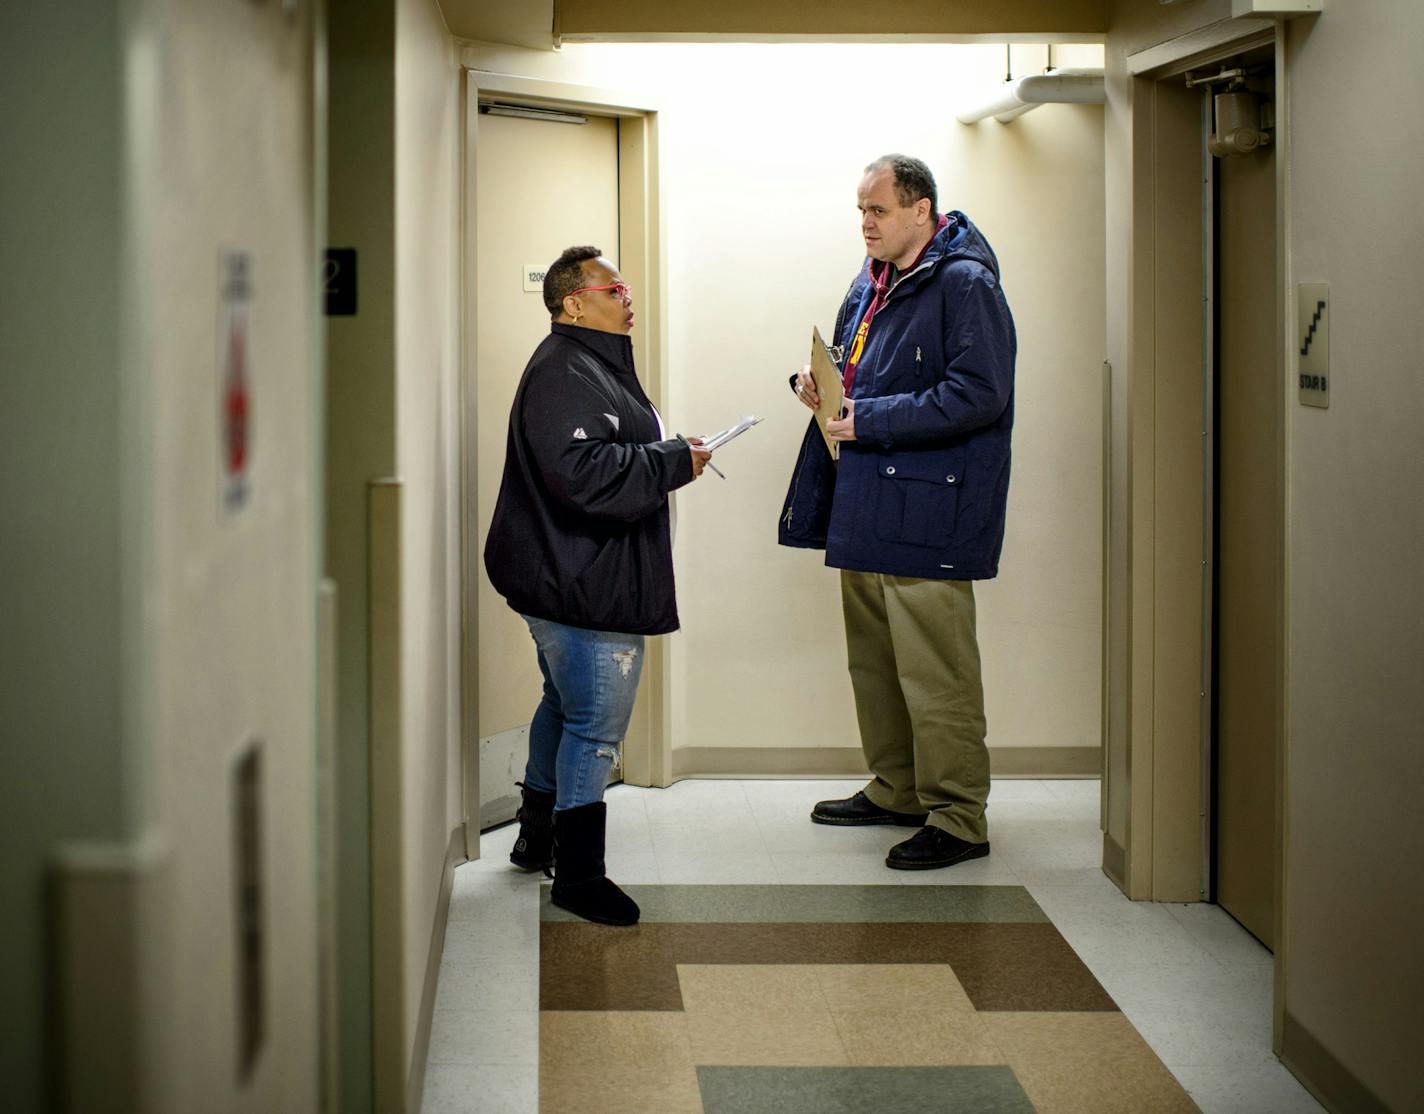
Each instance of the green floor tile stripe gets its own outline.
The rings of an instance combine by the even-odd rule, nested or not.
[[[1023,886],[783,885],[630,885],[622,887],[640,906],[644,923],[1047,923],[1049,919]],[[550,904],[548,884],[541,886],[540,920],[558,922],[575,921],[579,918]]]
[[[950,1114],[1034,1114],[1034,1108],[1010,1067],[709,1067],[697,1067],[698,1081],[705,1114],[839,1114]]]

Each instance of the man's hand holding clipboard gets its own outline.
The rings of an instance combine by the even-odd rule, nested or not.
[[[840,370],[817,328],[813,327],[810,363],[801,369],[797,376],[796,391],[798,398],[813,411],[831,457],[838,460],[840,440],[848,439],[842,431],[828,430],[828,422],[841,422],[843,411],[850,403],[844,398]]]

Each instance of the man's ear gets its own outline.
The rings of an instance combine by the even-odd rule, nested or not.
[[[581,315],[578,311],[579,305],[577,296],[571,294],[565,296],[563,300],[563,310],[566,316],[577,320]]]

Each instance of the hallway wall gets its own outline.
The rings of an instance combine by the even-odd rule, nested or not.
[[[1066,762],[1095,773],[1099,738],[1102,330],[1102,114],[1095,106],[1048,106],[1010,125],[961,126],[952,114],[1003,82],[1005,51],[1001,46],[897,45],[567,45],[557,53],[470,45],[463,60],[473,68],[633,91],[658,106],[669,343],[665,415],[674,429],[708,433],[752,412],[767,420],[719,456],[727,481],[710,476],[678,494],[676,552],[682,631],[670,637],[673,767],[682,774],[743,763],[787,773],[860,761],[846,670],[837,574],[815,553],[778,548],[775,527],[806,416],[787,390],[785,377],[808,358],[811,324],[829,334],[838,303],[863,257],[854,192],[865,162],[890,149],[919,154],[937,174],[943,207],[966,210],[997,250],[1020,336],[1014,471],[1001,576],[977,591],[991,744],[1001,761],[1025,747],[1032,763]],[[1042,67],[1043,53],[1016,61],[1019,73]],[[1061,48],[1054,61],[1074,65],[1073,48]],[[1089,46],[1079,64],[1101,57]]]
[[[1416,788],[1424,783],[1424,694],[1418,678],[1424,655],[1424,593],[1418,569],[1424,548],[1424,505],[1417,480],[1424,465],[1424,394],[1420,368],[1424,323],[1418,311],[1418,250],[1424,230],[1415,190],[1424,176],[1424,135],[1416,121],[1401,127],[1392,107],[1424,105],[1424,79],[1416,63],[1424,49],[1424,18],[1411,0],[1381,0],[1289,24],[1291,178],[1289,211],[1293,281],[1330,283],[1330,409],[1302,408],[1289,390],[1289,642],[1286,854],[1286,1059],[1314,1069],[1311,1038],[1393,1111],[1424,1109],[1424,1076],[1417,1058],[1424,1041],[1424,969],[1417,944],[1424,931],[1424,815]],[[1346,1090],[1342,1106],[1366,1107]]]
[[[1416,308],[1416,247],[1424,230],[1411,189],[1424,171],[1424,137],[1412,123],[1401,127],[1393,106],[1424,102],[1424,86],[1414,62],[1424,41],[1424,22],[1408,0],[1328,6],[1322,15],[1283,22],[1287,61],[1277,119],[1289,136],[1286,195],[1285,366],[1287,647],[1282,936],[1277,994],[1282,1009],[1281,1058],[1337,1110],[1405,1110],[1424,1106],[1424,1079],[1416,1061],[1424,1030],[1417,1004],[1424,992],[1417,940],[1424,929],[1424,893],[1417,866],[1424,857],[1424,820],[1415,789],[1424,778],[1424,695],[1418,683],[1418,662],[1424,658],[1424,600],[1417,558],[1424,545],[1424,506],[1417,492],[1423,417],[1418,360],[1424,333]],[[1152,338],[1130,333],[1134,299],[1152,296],[1132,270],[1133,236],[1132,148],[1144,133],[1133,121],[1128,90],[1110,80],[1108,131],[1108,349],[1126,384],[1150,351]],[[1230,19],[1228,0],[1165,8],[1148,0],[1116,0],[1109,17],[1110,76],[1126,55]],[[1296,389],[1295,290],[1301,282],[1330,283],[1332,388],[1328,410],[1301,406]],[[1116,777],[1127,760],[1125,739],[1109,758]],[[1110,832],[1126,828],[1120,804],[1109,806]],[[1115,500],[1131,494],[1119,482]]]
[[[414,1055],[444,864],[452,831],[461,823],[460,708],[461,547],[459,534],[460,302],[459,172],[461,84],[455,46],[433,0],[399,0],[396,9],[395,98],[395,191],[396,459],[402,486],[402,741],[405,757],[402,781],[404,964],[403,1037],[407,1056]]]
[[[314,275],[317,248],[315,12],[287,16],[278,7],[150,0],[88,3],[3,9],[0,104],[6,165],[0,203],[6,221],[0,265],[0,409],[7,494],[0,526],[0,610],[5,623],[0,791],[4,903],[0,907],[0,1052],[7,1110],[306,1111],[317,1106],[314,750],[319,345]],[[239,359],[245,372],[247,458],[245,498],[234,502],[225,472],[227,374]],[[254,744],[260,755],[253,891],[240,888],[238,761]],[[242,1067],[242,924],[251,913],[260,932],[255,1058]],[[251,296],[224,295],[223,263],[232,251],[246,254]]]
[[[459,305],[459,75],[453,45],[434,0],[391,0],[331,13],[332,95],[330,244],[358,251],[357,314],[329,319],[327,562],[338,589],[341,626],[340,816],[342,865],[341,926],[341,1111],[398,1110],[418,1093],[424,997],[433,948],[438,962],[442,878],[453,833],[461,824],[460,768]]]
[[[123,376],[119,360],[122,229],[115,220],[122,170],[122,80],[116,4],[92,0],[51,9],[44,21],[17,5],[0,6],[0,38],[7,63],[0,67],[0,140],[7,166],[0,188],[0,466],[9,480],[0,508],[0,811],[0,1067],[9,1100],[20,1110],[39,1110],[45,1100],[43,1019],[51,1008],[43,975],[48,946],[45,876],[54,848],[63,841],[123,842],[139,831],[123,793],[126,746],[124,685],[117,668],[134,592],[131,575],[125,585],[120,503]],[[70,80],[70,65],[84,69],[86,83]]]

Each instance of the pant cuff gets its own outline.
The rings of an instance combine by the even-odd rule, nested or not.
[[[977,825],[969,825],[950,808],[930,811],[925,825],[936,827],[964,841],[977,844],[988,842],[987,825],[982,822]]]

